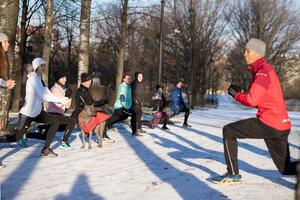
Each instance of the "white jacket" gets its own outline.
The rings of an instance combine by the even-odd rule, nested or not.
[[[20,112],[22,114],[33,118],[39,115],[42,111],[42,104],[44,101],[51,102],[60,102],[64,104],[68,102],[70,100],[66,97],[58,97],[52,94],[50,90],[46,87],[43,86],[41,76],[39,75],[35,72],[32,72],[28,74],[28,79],[26,83],[26,92],[25,103],[21,109]]]

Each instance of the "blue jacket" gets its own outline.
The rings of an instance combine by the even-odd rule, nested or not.
[[[179,88],[175,87],[172,91],[171,96],[172,101],[171,108],[175,115],[178,115],[181,111],[182,109],[186,107],[186,106],[183,100],[182,95],[182,90]]]

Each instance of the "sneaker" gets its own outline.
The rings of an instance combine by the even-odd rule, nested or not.
[[[111,139],[107,134],[103,136],[103,141],[110,143],[115,143],[115,140]]]
[[[132,136],[138,137],[142,137],[144,135],[137,133],[139,132],[135,132],[131,134],[133,135]]]
[[[187,128],[192,127],[192,126],[186,123],[182,125],[184,126],[183,127]]]
[[[232,175],[228,173],[223,174],[225,175],[217,176],[212,178],[212,182],[216,184],[240,184],[242,183],[241,179],[241,175],[237,174],[239,175]]]
[[[72,150],[73,149],[69,143],[67,142],[63,142],[62,140],[60,147],[61,149],[68,150]]]
[[[162,126],[161,130],[162,129],[164,130],[168,130],[170,129],[166,126]]]
[[[27,143],[26,142],[27,140],[25,136],[23,136],[17,143],[20,147],[24,147],[24,148],[28,147]]]
[[[43,149],[41,152],[40,156],[41,156],[44,157],[42,156],[53,157],[57,157],[58,155],[58,154],[54,152],[49,148],[45,148],[47,149]]]
[[[140,133],[147,133],[145,130],[141,129],[137,129],[137,132]]]
[[[0,169],[5,167],[5,166],[1,161],[0,164]]]

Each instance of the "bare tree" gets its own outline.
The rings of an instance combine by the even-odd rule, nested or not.
[[[17,0],[6,0],[4,1],[0,1],[0,11],[1,15],[0,20],[0,30],[8,35],[10,44],[9,56],[10,62],[11,64],[10,69],[7,70],[12,76],[15,63],[14,60],[14,49],[16,37],[15,33],[16,33],[17,22],[18,14],[19,1]],[[8,128],[8,122],[11,92],[7,90],[6,91],[2,93],[0,97],[2,101],[1,109],[0,112],[2,115],[0,120],[1,120],[5,130],[6,129]]]
[[[79,59],[78,78],[78,84],[80,84],[80,79],[81,73],[86,72],[88,72],[89,68],[89,49],[90,29],[90,22],[91,4],[91,0],[82,0],[81,10],[80,29],[80,46]]]
[[[46,84],[48,84],[49,74],[49,69],[51,53],[52,43],[53,24],[54,20],[53,10],[54,8],[53,0],[47,0],[46,3],[46,9],[45,28],[44,40],[43,55],[44,60],[45,58],[46,64],[44,76],[44,80]]]
[[[22,14],[21,15],[20,38],[20,41],[18,42],[19,46],[19,52],[18,63],[15,67],[16,86],[15,86],[13,99],[12,110],[12,111],[16,112],[19,110],[20,104],[22,97],[22,80],[23,72],[26,56],[26,46],[28,37],[32,34],[33,34],[34,31],[29,31],[29,25],[32,17],[36,12],[38,10],[42,7],[43,3],[39,1],[31,2],[32,6],[29,6],[29,0],[22,0],[21,3]]]
[[[119,84],[121,84],[124,66],[125,55],[126,43],[127,33],[127,29],[128,3],[129,0],[123,0],[121,1],[122,5],[121,17],[120,19],[121,23],[120,36],[120,44],[118,53],[117,64],[116,86],[116,92],[118,89]]]
[[[267,43],[266,59],[275,66],[275,68],[281,80],[285,79],[288,72],[294,68],[294,66],[288,62],[286,55],[288,51],[292,49],[295,43],[300,40],[300,12],[292,1],[278,0],[248,0],[246,1],[238,1],[232,5],[227,17],[230,22],[232,33],[232,37],[235,43],[228,54],[231,72],[233,81],[239,82],[245,86],[249,81],[249,77],[247,73],[246,64],[243,58],[243,51],[246,43],[251,37],[260,38]]]

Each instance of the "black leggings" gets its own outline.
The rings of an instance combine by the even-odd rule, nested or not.
[[[186,107],[185,107],[180,111],[185,113],[184,118],[184,124],[187,124],[187,121],[190,114],[190,109]]]
[[[19,141],[24,135],[32,122],[45,123],[49,125],[50,125],[50,127],[46,134],[46,140],[44,145],[44,149],[49,148],[54,137],[58,129],[60,122],[58,118],[57,120],[57,117],[51,114],[44,111],[42,111],[39,115],[34,118],[26,116],[27,115],[20,114],[19,117],[18,127],[18,131],[16,135],[16,140]]]
[[[132,133],[135,133],[136,131],[136,116],[132,110],[126,110],[123,108],[119,108],[121,109],[116,109],[111,117],[106,121],[106,125],[108,129],[112,128],[112,125],[115,123],[125,120],[130,116],[131,116],[131,123]]]
[[[243,139],[247,138],[258,139],[264,139],[268,149],[275,164],[281,174],[286,175],[295,175],[297,162],[290,162],[290,154],[288,141],[288,137],[290,130],[283,131],[279,131],[268,126],[262,123],[259,119],[255,118],[250,118],[225,125],[223,129],[223,137],[225,160],[227,165],[227,169],[228,173],[233,174],[239,174],[237,155],[238,150],[237,139]]]

